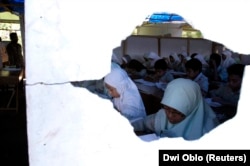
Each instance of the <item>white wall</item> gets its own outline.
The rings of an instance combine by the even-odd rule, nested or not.
[[[69,81],[99,79],[110,71],[110,60],[112,49],[119,45],[121,40],[125,39],[137,25],[143,21],[148,14],[158,11],[166,11],[178,13],[187,19],[196,29],[200,29],[206,38],[223,43],[231,49],[246,54],[250,53],[249,42],[245,42],[250,36],[249,31],[250,25],[244,20],[248,20],[250,3],[242,0],[234,1],[227,1],[226,8],[222,7],[225,1],[216,1],[216,5],[212,0],[201,1],[163,0],[105,1],[91,1],[45,0],[41,1],[33,0],[25,0],[26,18],[26,72],[27,118],[29,153],[30,166],[44,166],[51,165],[55,166],[110,165],[151,165],[158,165],[158,149],[173,149],[177,148],[184,149],[234,149],[249,148],[249,143],[250,138],[248,133],[249,119],[249,109],[244,106],[248,105],[250,90],[246,87],[250,81],[250,70],[248,66],[243,83],[243,89],[240,100],[237,116],[233,119],[215,129],[198,141],[188,142],[178,139],[162,139],[158,141],[149,143],[143,142],[133,134],[133,130],[129,123],[116,112],[109,101],[100,98],[84,89],[74,88]],[[241,30],[236,33],[230,33],[239,28],[238,24],[231,24],[236,20],[241,23]]]
[[[155,37],[148,37],[144,36],[140,37],[136,36],[129,36],[125,41],[123,46],[124,48],[124,54],[128,54],[129,55],[134,59],[136,59],[142,62],[144,61],[143,55],[147,53],[152,52],[158,53],[158,39]]]
[[[176,53],[181,53],[185,52],[189,54],[190,55],[193,53],[198,53],[202,55],[207,59],[209,59],[209,57],[212,52],[212,41],[203,39],[178,38],[169,38],[153,36],[129,36],[125,41],[123,46],[124,52],[123,54],[127,54],[131,55],[131,57],[136,59],[143,60],[142,57],[144,54],[152,51],[156,53],[158,53],[159,56],[164,57],[168,57],[171,53],[175,52]]]
[[[187,52],[187,45],[188,47],[187,43],[188,43],[186,39],[179,39],[181,38],[175,39],[168,38],[164,38],[160,40],[161,47],[160,48],[160,53],[161,57],[167,57],[171,54],[174,53],[178,53]]]

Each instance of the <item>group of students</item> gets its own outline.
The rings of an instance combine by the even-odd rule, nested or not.
[[[126,71],[121,68],[114,68],[109,74],[104,77],[104,82],[105,86],[108,90],[108,92],[112,97],[114,108],[119,111],[122,115],[128,119],[133,127],[136,134],[140,135],[141,133],[146,134],[154,133],[160,137],[182,137],[187,140],[193,140],[197,139],[214,128],[219,124],[216,115],[203,98],[198,84],[189,79],[179,78],[172,80],[165,89],[164,95],[161,101],[162,107],[157,113],[147,115],[143,102],[137,87],[127,74]]]
[[[216,112],[209,105],[204,98],[211,95],[214,101],[220,102],[222,104],[237,104],[239,97],[240,88],[244,69],[244,65],[240,64],[232,64],[228,66],[227,84],[220,84],[220,86],[211,90],[209,86],[210,82],[217,81],[222,81],[217,69],[219,66],[211,54],[209,61],[206,68],[196,54],[188,59],[184,56],[185,61],[183,69],[185,69],[186,77],[179,77],[175,78],[169,71],[174,70],[169,67],[169,63],[170,62],[175,62],[173,59],[168,62],[165,58],[160,58],[156,53],[149,53],[145,59],[145,63],[142,63],[134,59],[127,55],[122,57],[124,62],[118,64],[114,57],[112,60],[111,71],[101,79],[103,87],[102,88],[101,93],[107,95],[107,98],[111,100],[115,109],[122,115],[127,118],[133,127],[136,134],[140,135],[141,133],[146,134],[154,133],[160,137],[182,137],[186,140],[194,140],[199,138],[210,131],[221,123]],[[132,80],[139,77],[153,82],[161,81],[167,83],[163,89],[164,93],[160,103],[163,107],[155,113],[148,115],[145,109],[144,104],[139,91],[134,81]],[[234,97],[230,100],[237,102],[225,102],[231,95]],[[211,77],[205,75],[205,71],[210,72]],[[79,82],[72,85],[79,86]]]
[[[169,61],[165,59],[166,63],[161,59],[156,60],[154,67],[156,75],[161,76],[157,81],[163,82],[167,85],[173,78],[173,76],[171,80],[171,71],[185,71],[186,75],[184,78],[190,79],[196,82],[200,87],[203,98],[210,99],[205,101],[211,101],[214,103],[218,103],[221,107],[213,107],[219,118],[221,123],[233,117],[236,113],[238,101],[240,96],[240,92],[244,71],[245,65],[240,62],[235,60],[232,56],[232,52],[228,50],[224,50],[221,54],[215,53],[211,53],[207,61],[202,55],[195,53],[190,56],[184,53],[178,55],[180,56],[171,56],[176,54],[171,54],[169,57]],[[158,64],[161,60],[165,67],[160,67]],[[176,60],[176,57],[181,57],[186,60]]]
[[[24,67],[24,59],[22,53],[22,47],[18,42],[18,37],[16,32],[13,32],[9,34],[10,40],[10,42],[5,46],[3,42],[2,43],[2,39],[0,36],[0,62],[2,67],[6,66],[17,67],[15,68],[20,68]]]

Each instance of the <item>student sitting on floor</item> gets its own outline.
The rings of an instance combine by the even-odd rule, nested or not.
[[[198,83],[201,89],[202,95],[205,97],[207,94],[209,85],[208,80],[208,79],[204,74],[203,76],[202,69],[202,63],[197,59],[193,58],[186,62],[185,66],[186,68],[187,78],[188,78]]]
[[[201,94],[199,85],[195,82],[188,79],[182,78],[177,78],[169,83],[164,93],[161,103],[164,107],[157,112],[157,113],[149,115],[145,119],[138,120],[132,123],[135,133],[140,134],[141,131],[145,134],[154,133],[160,137],[182,137],[186,140],[193,140],[198,139],[206,133],[207,133],[216,127],[219,123],[215,114],[211,108],[204,100]]]
[[[141,97],[136,85],[134,83],[123,69],[115,68],[117,69],[113,69],[110,73],[105,76],[104,80],[105,86],[108,90],[109,95],[112,96],[112,101],[114,105],[114,108],[118,111],[124,116],[131,122],[137,119],[143,118],[147,115],[146,114],[145,108]]]

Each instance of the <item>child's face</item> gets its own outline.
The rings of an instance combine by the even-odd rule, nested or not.
[[[194,71],[193,69],[187,68],[186,73],[188,78],[192,80],[196,78],[199,73],[199,71]]]
[[[119,98],[120,96],[121,95],[117,92],[116,88],[106,83],[105,84],[106,89],[107,87],[108,92],[110,95],[111,96],[114,98]]]
[[[172,63],[176,60],[172,57],[174,56],[169,56],[170,63],[171,61]]]
[[[228,79],[228,83],[230,87],[233,91],[237,91],[240,90],[242,81],[242,78],[240,76],[236,75],[229,75]]]
[[[156,76],[159,77],[163,76],[165,72],[164,70],[160,69],[156,69],[155,72]]]
[[[176,124],[184,120],[185,119],[185,115],[175,109],[165,105],[163,107],[167,116],[168,119],[170,123],[175,124]]]

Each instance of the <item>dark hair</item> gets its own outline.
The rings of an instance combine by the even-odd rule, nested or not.
[[[143,69],[146,69],[146,67],[140,62],[138,60],[132,59],[127,65],[128,68],[134,69],[139,72],[140,71]]]
[[[15,32],[13,32],[9,34],[10,39],[13,40],[17,40],[17,33]]]
[[[245,65],[241,64],[234,64],[230,66],[227,68],[228,75],[237,75],[241,77],[242,79],[243,76]]]
[[[216,53],[212,53],[210,56],[210,60],[215,60],[217,66],[219,66],[221,62],[221,56],[220,55]]]
[[[156,61],[154,65],[154,68],[157,69],[163,70],[167,70],[168,66],[166,61],[164,60],[166,59],[160,59]]]
[[[188,69],[188,68],[193,70],[196,71],[198,70],[200,73],[202,70],[202,63],[200,62],[201,61],[195,58],[188,60],[185,64],[186,69]]]
[[[192,53],[190,57],[193,58],[197,55],[199,54],[197,53]]]

